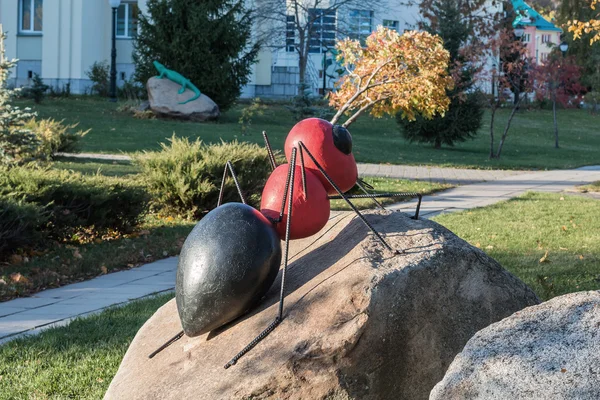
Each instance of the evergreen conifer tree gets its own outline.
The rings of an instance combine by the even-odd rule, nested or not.
[[[481,125],[484,110],[480,92],[473,89],[475,79],[476,67],[464,50],[474,32],[468,24],[468,19],[461,11],[459,1],[453,0],[438,0],[433,2],[430,12],[430,21],[422,26],[426,31],[441,36],[444,41],[444,47],[450,52],[450,59],[449,68],[455,82],[454,88],[446,91],[451,101],[448,111],[442,116],[436,116],[432,119],[426,119],[419,116],[412,122],[402,118],[399,114],[396,117],[405,138],[411,142],[431,143],[436,148],[440,148],[442,144],[452,146],[457,142],[461,142],[475,137]]]
[[[168,68],[177,71],[197,86],[201,92],[213,99],[223,111],[228,109],[240,95],[242,86],[248,82],[251,67],[258,53],[259,45],[251,42],[252,17],[251,12],[245,9],[242,0],[148,0],[147,5],[148,13],[139,17],[139,33],[134,43],[134,61],[136,65],[135,79],[144,84],[150,77],[158,75],[151,61],[157,60]]]
[[[24,124],[34,115],[28,109],[22,110],[11,105],[11,101],[15,94],[16,90],[12,90],[7,87],[7,80],[9,76],[11,68],[15,66],[16,60],[5,60],[4,43],[5,37],[0,24],[0,164],[7,165],[24,161],[34,152],[39,144],[37,137],[29,130],[24,128]]]

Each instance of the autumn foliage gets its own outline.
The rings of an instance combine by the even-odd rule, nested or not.
[[[592,33],[596,34],[590,38],[590,45],[596,41],[600,41],[600,12],[596,18],[585,22],[576,20],[569,22],[569,32],[574,32],[574,38],[576,39],[580,38],[583,34]],[[594,11],[600,0],[592,0],[590,6]]]
[[[547,61],[542,65],[536,66],[533,71],[535,85],[536,99],[540,100],[547,99],[556,101],[564,107],[568,107],[570,99],[581,94],[585,89],[580,83],[581,71],[581,67],[575,64],[572,57],[565,58],[556,53],[553,57],[549,57]]]
[[[418,113],[428,119],[437,114],[444,114],[450,102],[445,90],[453,87],[453,80],[448,74],[449,53],[444,48],[441,38],[426,32],[408,31],[401,35],[394,30],[380,27],[367,38],[365,47],[357,40],[345,39],[338,42],[336,47],[339,53],[337,59],[346,71],[337,84],[336,89],[330,96],[330,105],[338,110],[331,122],[336,124],[343,114],[352,114],[342,125],[348,126],[365,111],[370,110],[371,115],[378,117],[388,114],[393,115],[400,111],[406,119],[413,120]]]

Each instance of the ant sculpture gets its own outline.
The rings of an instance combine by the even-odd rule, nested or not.
[[[414,219],[418,219],[422,196],[417,193],[397,193],[369,194],[358,178],[357,164],[352,153],[352,138],[347,129],[318,118],[310,118],[297,123],[287,136],[284,148],[289,163],[277,166],[267,135],[263,134],[270,162],[273,170],[263,190],[260,211],[247,205],[232,164],[229,160],[225,166],[217,207],[201,219],[186,239],[180,255],[176,281],[176,303],[183,330],[151,354],[151,358],[185,335],[193,337],[209,332],[234,320],[252,309],[266,293],[276,279],[282,260],[281,237],[284,242],[280,297],[278,313],[273,322],[225,365],[226,369],[236,364],[238,360],[274,330],[283,320],[286,275],[288,264],[289,241],[314,235],[324,227],[329,219],[331,199],[343,199],[388,250],[398,254],[374,228],[351,202],[351,198],[371,198],[382,208],[376,198],[391,197],[419,197]],[[232,177],[242,202],[222,204],[224,188],[229,173]],[[362,195],[343,194],[356,185],[366,194]],[[299,173],[301,180],[296,180]]]

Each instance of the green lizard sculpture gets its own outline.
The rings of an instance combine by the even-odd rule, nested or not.
[[[165,77],[170,80],[178,84],[182,85],[181,89],[177,92],[180,94],[184,93],[185,89],[188,88],[194,92],[195,96],[183,102],[178,103],[181,104],[185,104],[191,101],[195,100],[200,97],[201,93],[199,89],[187,79],[177,72],[169,69],[157,61],[152,61],[159,74],[158,78],[161,79]]]

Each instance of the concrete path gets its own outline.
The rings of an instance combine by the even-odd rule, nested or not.
[[[48,327],[64,325],[74,318],[98,312],[106,308],[158,293],[173,290],[176,275],[177,257],[171,257],[128,270],[101,276],[90,280],[40,292],[30,297],[17,299],[0,303],[0,343],[10,340],[25,333],[30,334],[35,334]]]
[[[33,334],[50,326],[64,325],[74,318],[96,312],[108,307],[169,290],[174,289],[177,259],[173,257],[129,270],[102,276],[91,280],[41,292],[27,298],[22,298],[0,303],[0,343],[24,334]],[[491,204],[517,196],[527,191],[560,192],[571,187],[600,180],[600,167],[585,167],[575,170],[568,170],[533,172],[528,173],[509,171],[503,176],[492,171],[489,176],[463,174],[462,182],[472,181],[480,182],[459,187],[423,198],[421,216],[428,218],[444,212],[453,212]],[[422,167],[400,167],[391,171],[382,166],[374,172],[374,167],[367,165],[362,171],[366,174],[385,174],[400,178],[406,178],[425,171]],[[430,179],[447,179],[454,173],[464,172],[469,170],[446,171],[436,176],[438,168],[428,168]],[[413,214],[416,204],[415,200],[387,207]]]
[[[358,163],[359,176],[384,177],[446,183],[457,185],[463,185],[486,181],[490,181],[527,173],[529,171],[507,170],[484,170],[452,168],[445,168],[426,166],[415,166],[374,164]],[[105,161],[130,161],[131,157],[127,155],[88,153],[56,153],[57,156],[81,159],[93,159]]]
[[[477,183],[458,187],[431,195],[423,197],[420,215],[426,218],[430,218],[441,213],[455,212],[478,207],[482,207],[518,196],[528,191],[545,192],[561,192],[575,186],[587,184],[596,181],[600,181],[600,166],[598,167],[585,167],[574,170],[560,170],[533,172],[506,177],[493,181]],[[408,202],[400,203],[387,208],[390,209],[411,212],[415,209],[417,202],[413,200]]]
[[[531,171],[507,170],[483,170],[471,169],[445,168],[426,166],[393,165],[375,164],[368,164],[358,163],[359,176],[384,177],[446,183],[456,185],[466,185],[480,182],[491,181],[529,173]]]

